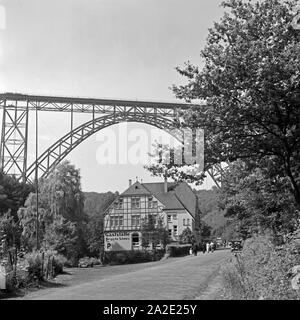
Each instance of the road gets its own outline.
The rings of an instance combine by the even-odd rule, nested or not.
[[[118,300],[122,299],[129,300],[155,300],[159,299],[163,300],[204,299],[220,299],[220,293],[222,290],[222,284],[219,272],[220,265],[230,256],[229,250],[220,250],[213,253],[198,253],[198,256],[189,256],[177,258],[172,258],[162,261],[132,265],[101,267],[90,269],[70,269],[67,274],[58,277],[53,287],[39,290],[35,292],[31,292],[23,297],[16,299],[39,300],[71,300],[75,299],[90,300],[96,299],[103,300]]]

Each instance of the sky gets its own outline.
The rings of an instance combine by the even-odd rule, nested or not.
[[[180,76],[174,68],[190,61],[196,65],[201,65],[200,50],[204,47],[209,28],[222,16],[224,8],[219,7],[222,0],[27,0],[0,0],[0,92],[17,92],[27,94],[157,101],[178,102],[169,88],[174,84],[185,84],[185,79]],[[165,133],[150,126],[138,123],[130,123],[111,126],[90,137],[68,155],[67,159],[81,171],[83,190],[100,192],[113,191],[123,191],[128,185],[129,179],[147,182],[162,181],[153,177],[143,168],[142,153],[151,148],[154,139],[160,134],[166,138]],[[70,130],[70,114],[39,112],[39,152],[45,150],[59,138]],[[142,148],[137,156],[122,164],[102,161],[114,152],[118,157],[125,133],[128,138],[128,151],[133,151],[141,136],[147,136],[147,148]],[[34,160],[34,115],[29,114],[29,164]],[[91,115],[75,114],[75,126],[91,119]],[[208,189],[214,184],[208,178],[200,188]],[[111,140],[113,145],[109,150],[103,146],[109,146]]]

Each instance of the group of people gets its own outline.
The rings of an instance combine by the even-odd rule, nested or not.
[[[192,244],[191,251],[192,254],[197,255],[198,249],[203,252],[203,254],[207,252],[207,253],[211,252],[211,253],[215,251],[216,249],[216,244],[212,241],[210,242],[204,242],[199,245],[199,248],[198,245],[197,246],[196,242]]]
[[[216,244],[212,241],[210,242],[206,242],[206,245],[204,242],[202,245],[202,251],[203,253],[207,252],[207,253],[211,252],[211,253],[215,251],[216,249]]]

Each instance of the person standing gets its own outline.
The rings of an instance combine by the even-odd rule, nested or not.
[[[196,242],[195,242],[192,247],[193,252],[194,256],[197,256],[197,246]]]
[[[214,244],[212,240],[210,243],[210,250],[212,254],[214,250]]]
[[[210,245],[208,241],[206,244],[206,252],[209,253],[210,249]]]

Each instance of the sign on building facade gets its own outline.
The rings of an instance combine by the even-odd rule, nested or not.
[[[104,233],[104,239],[105,251],[117,251],[130,250],[132,249],[131,238],[130,232],[122,231],[117,231],[115,232],[108,232]]]

